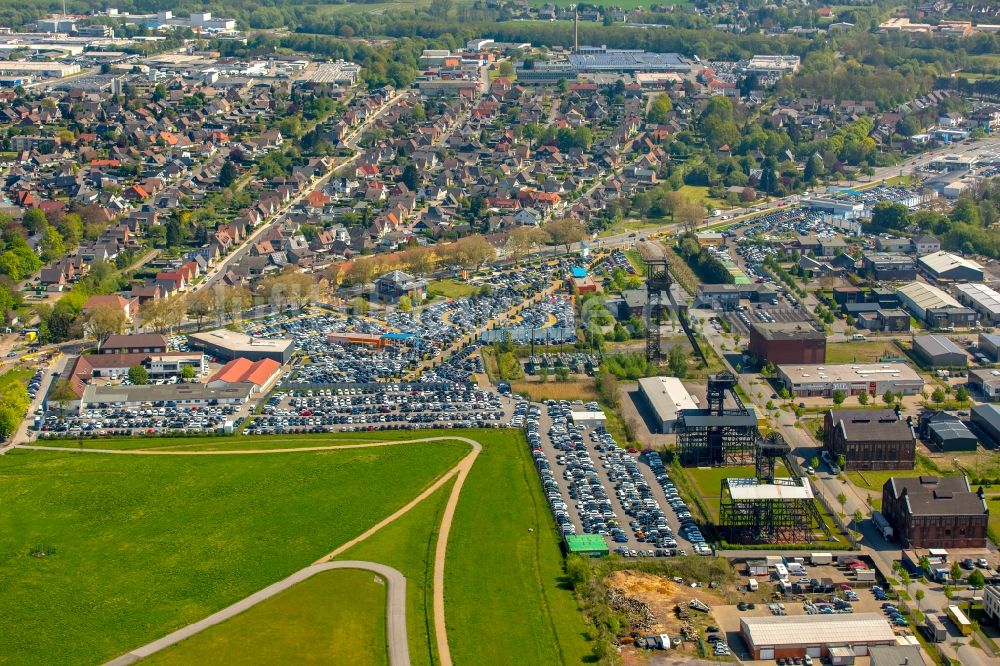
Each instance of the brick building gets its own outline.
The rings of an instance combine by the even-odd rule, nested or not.
[[[791,323],[777,322],[771,323],[751,322],[750,326],[748,352],[761,364],[769,362],[775,365],[782,364],[821,364],[825,362],[826,346],[825,334],[818,332],[805,322]]]
[[[910,422],[901,420],[894,410],[829,410],[826,414],[824,424],[824,446],[834,456],[844,456],[847,470],[874,470],[913,469],[915,465],[915,436]]]
[[[989,512],[981,490],[973,493],[965,476],[945,477],[921,476],[914,478],[891,477],[883,486],[882,513],[893,527],[896,538],[906,548],[985,548],[987,543],[987,529]]]

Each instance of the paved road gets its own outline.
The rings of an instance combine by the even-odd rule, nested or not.
[[[379,563],[351,560],[313,564],[296,572],[290,576],[195,623],[186,626],[170,634],[108,662],[105,666],[127,666],[225,621],[319,573],[340,569],[358,569],[371,571],[384,578],[388,584],[387,611],[387,633],[389,660],[390,666],[409,666],[410,660],[407,638],[405,577],[397,570]]]

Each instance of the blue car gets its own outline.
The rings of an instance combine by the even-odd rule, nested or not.
[[[620,543],[627,543],[629,539],[626,535],[622,534],[618,534],[613,537],[613,541]]]

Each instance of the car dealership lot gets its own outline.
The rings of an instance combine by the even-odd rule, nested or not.
[[[687,508],[679,498],[657,454],[622,450],[610,435],[601,429],[587,429],[570,423],[570,403],[550,401],[543,405],[520,402],[515,411],[514,425],[524,424],[544,488],[560,530],[565,534],[595,533],[606,537],[611,549],[623,555],[668,556],[680,553],[694,554],[697,546],[684,536],[682,518]],[[668,500],[668,492],[673,498],[673,507]]]

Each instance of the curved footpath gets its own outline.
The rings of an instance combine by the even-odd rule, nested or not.
[[[227,620],[289,588],[321,572],[339,569],[357,569],[371,571],[383,577],[388,582],[387,601],[387,635],[389,662],[392,666],[409,666],[410,662],[407,639],[405,577],[396,569],[373,562],[347,560],[313,565],[300,570],[290,576],[255,593],[199,621],[184,627],[164,637],[108,662],[104,666],[127,666]]]
[[[389,653],[391,666],[408,666],[409,660],[405,618],[405,578],[396,570],[378,563],[354,561],[330,561],[344,552],[378,532],[408,512],[452,479],[457,479],[443,512],[435,550],[433,584],[433,613],[437,648],[442,666],[453,666],[446,631],[444,592],[444,574],[449,534],[463,485],[483,446],[475,440],[458,436],[438,436],[418,439],[293,448],[195,451],[140,449],[129,450],[16,445],[15,447],[29,450],[120,455],[151,455],[172,456],[273,454],[358,449],[440,441],[455,441],[470,444],[472,451],[412,500],[358,536],[346,542],[310,566],[226,608],[109,662],[104,666],[127,666],[230,618],[285,589],[322,571],[332,569],[353,568],[370,570],[384,576],[389,583],[389,602],[387,606]]]

